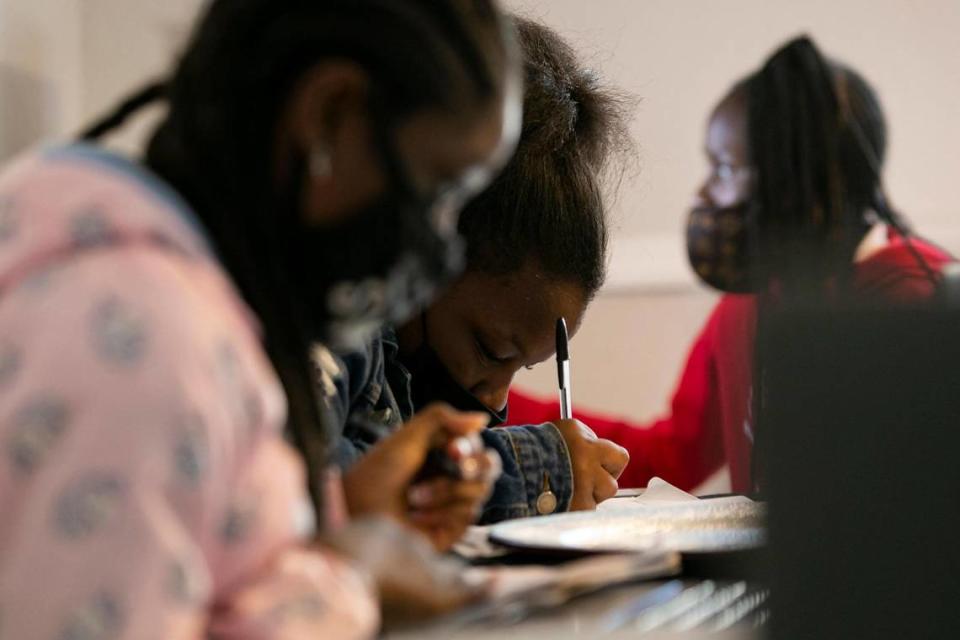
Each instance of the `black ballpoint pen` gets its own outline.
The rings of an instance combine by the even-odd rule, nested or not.
[[[566,324],[564,318],[558,318],[556,325],[556,355],[561,413],[561,419],[567,420],[572,418],[572,402],[570,380],[570,365],[568,345],[568,337]]]

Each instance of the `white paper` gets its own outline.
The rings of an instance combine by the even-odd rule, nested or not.
[[[598,505],[598,511],[606,511],[635,506],[639,504],[662,505],[666,504],[692,502],[700,500],[699,498],[674,486],[666,481],[658,477],[654,477],[649,482],[644,492],[640,496],[610,499]],[[749,498],[742,496],[730,496],[722,498],[710,498],[709,503],[716,505],[721,505],[729,503],[752,502]]]

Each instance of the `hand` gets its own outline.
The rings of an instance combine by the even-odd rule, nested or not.
[[[576,420],[560,420],[553,423],[563,436],[571,459],[573,470],[573,494],[570,505],[570,510],[591,510],[596,508],[597,504],[615,496],[618,489],[617,480],[629,461],[629,455],[626,449],[608,440],[598,438],[594,432],[584,424]]]
[[[445,551],[451,548],[464,534],[469,526],[478,520],[482,508],[492,492],[493,485],[501,470],[501,460],[495,451],[485,449],[481,439],[475,434],[468,438],[460,438],[450,442],[446,448],[447,455],[457,463],[461,471],[461,479],[444,476],[432,478],[412,486],[408,494],[409,511],[408,522],[429,537],[438,551]]]
[[[475,435],[487,425],[488,415],[458,412],[444,405],[436,404],[428,407],[362,457],[344,476],[344,491],[349,511],[354,516],[387,515],[427,533],[437,548],[446,550],[462,535],[467,526],[475,520],[477,512],[486,499],[500,468],[499,459],[485,451]],[[458,463],[464,476],[463,481],[437,477],[411,488],[412,480],[423,464],[429,449],[444,445],[449,455]]]
[[[371,577],[378,592],[385,628],[393,628],[452,611],[488,595],[489,584],[464,579],[466,566],[461,562],[437,555],[423,537],[386,518],[364,518],[353,522],[323,540],[324,545],[344,555]]]

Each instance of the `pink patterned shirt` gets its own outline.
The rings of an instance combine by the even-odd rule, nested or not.
[[[130,163],[94,148],[77,145],[26,156],[0,175],[0,638],[68,640],[227,638],[352,638],[373,635],[378,623],[376,601],[366,580],[338,556],[308,546],[311,519],[300,460],[281,438],[286,399],[259,343],[255,321],[211,253],[187,209],[165,185]]]

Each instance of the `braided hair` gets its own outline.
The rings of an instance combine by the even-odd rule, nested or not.
[[[760,70],[739,84],[737,90],[746,93],[748,108],[749,151],[755,172],[756,251],[765,276],[777,278],[786,285],[821,286],[830,276],[845,280],[851,273],[855,251],[874,221],[866,215],[871,211],[902,232],[908,232],[904,221],[890,209],[883,194],[881,173],[886,151],[887,128],[880,102],[870,85],[854,70],[826,59],[808,37],[799,37],[777,50]]]
[[[884,193],[882,177],[888,134],[881,103],[869,83],[855,70],[824,57],[809,37],[798,37],[778,49],[757,72],[738,83],[731,93],[745,97],[748,105],[748,147],[756,180],[751,212],[755,231],[752,250],[764,278],[778,280],[781,296],[803,304],[831,291],[823,285],[832,280],[835,292],[849,292],[856,250],[874,223],[882,220],[899,234],[928,279],[937,287],[939,278],[909,240],[912,233],[905,219],[891,208]],[[767,425],[763,425],[765,355],[771,318],[782,307],[769,296],[760,296],[756,329],[751,406],[755,438],[754,452],[761,451]],[[751,460],[754,489],[762,489],[766,468],[756,452]]]
[[[321,58],[339,57],[358,62],[371,76],[370,112],[390,130],[422,108],[466,109],[498,98],[512,61],[509,34],[493,0],[213,0],[197,26],[171,78],[144,88],[84,133],[94,139],[116,127],[140,107],[164,97],[169,111],[148,142],[145,163],[175,188],[193,208],[210,235],[224,265],[263,324],[267,351],[288,396],[290,437],[306,460],[309,490],[319,516],[323,511],[322,469],[327,463],[331,434],[327,433],[310,361],[311,332],[291,278],[280,261],[286,250],[277,230],[278,212],[294,205],[277,193],[271,160],[276,126],[286,98],[304,73]]]

